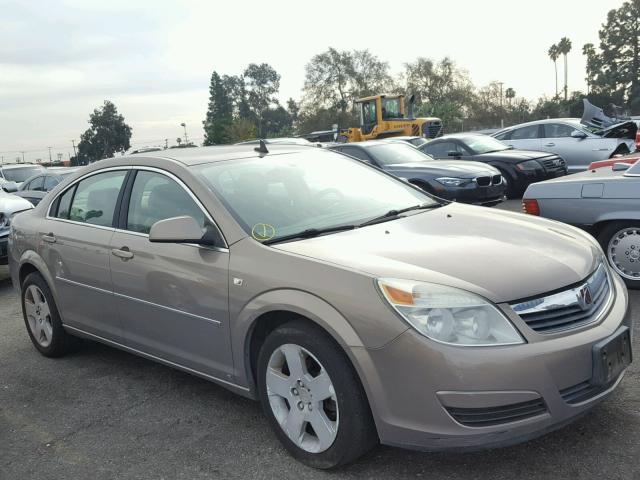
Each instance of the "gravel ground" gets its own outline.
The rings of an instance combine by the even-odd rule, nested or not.
[[[6,268],[0,268],[0,479],[139,479],[272,478],[293,479],[340,478],[519,479],[577,478],[640,479],[640,361],[633,365],[615,394],[585,417],[564,429],[528,443],[504,449],[466,454],[425,454],[380,446],[355,464],[339,471],[327,473],[306,468],[289,457],[272,435],[257,403],[238,397],[211,383],[114,349],[88,342],[79,353],[54,361],[40,356],[31,345],[25,330],[18,301],[7,277]],[[632,308],[640,313],[640,293],[631,292]],[[517,210],[520,202],[507,202],[506,208]],[[640,352],[636,336],[635,349]]]

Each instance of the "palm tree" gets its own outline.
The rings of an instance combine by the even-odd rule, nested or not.
[[[553,61],[555,70],[555,98],[558,99],[558,88],[557,65],[557,60],[560,54],[559,50],[558,45],[554,44],[549,47],[548,54],[549,58]]]
[[[568,75],[567,58],[567,54],[571,51],[572,45],[571,41],[568,37],[563,37],[558,44],[558,48],[559,54],[562,54],[564,58],[564,100],[566,101],[568,97]]]

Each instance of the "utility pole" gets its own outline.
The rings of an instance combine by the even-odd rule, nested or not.
[[[167,149],[168,149],[168,138],[165,139],[165,144],[164,148]]]
[[[74,156],[74,158],[75,156],[77,161],[77,155],[76,151],[75,140],[72,139],[71,141],[73,146]]]
[[[52,147],[49,146],[50,147],[46,147],[48,148],[49,158],[49,162],[51,165],[52,159],[51,151]]]
[[[184,129],[184,133],[185,145],[189,144],[188,143],[188,139],[186,125],[184,122],[180,124]]]
[[[501,128],[504,128],[504,118],[503,99],[503,86],[504,82],[498,82],[500,86],[500,106],[501,124]]]
[[[25,152],[23,151],[21,152],[22,156],[22,163],[25,163],[25,155],[24,157]]]

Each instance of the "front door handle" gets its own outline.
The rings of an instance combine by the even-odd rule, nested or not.
[[[42,240],[48,243],[55,243],[57,239],[56,238],[54,234],[50,232],[51,233],[46,234],[42,236]]]
[[[134,257],[134,253],[130,251],[128,247],[125,246],[120,249],[112,249],[112,254],[117,257],[122,259],[123,260],[128,260]]]
[[[548,143],[544,145],[547,147],[551,147],[555,146],[555,143]]]

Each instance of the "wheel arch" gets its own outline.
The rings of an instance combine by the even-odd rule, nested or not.
[[[593,236],[596,237],[609,225],[613,223],[636,222],[640,222],[640,212],[628,211],[630,212],[618,213],[610,213],[599,216],[589,229]]]
[[[39,254],[32,250],[27,250],[21,255],[15,275],[14,280],[17,284],[15,285],[20,291],[23,282],[27,275],[34,272],[39,273],[47,283],[57,303],[57,293],[55,289],[55,282],[48,269],[45,262]]]

